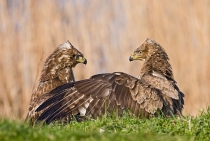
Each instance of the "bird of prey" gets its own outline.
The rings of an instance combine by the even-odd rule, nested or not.
[[[145,61],[141,70],[141,77],[137,78],[122,72],[98,74],[93,76],[88,79],[66,84],[58,87],[45,95],[51,97],[44,102],[35,110],[38,112],[44,110],[40,116],[35,120],[45,122],[48,124],[53,121],[70,121],[74,119],[79,121],[88,118],[94,118],[117,111],[120,116],[124,110],[128,110],[132,115],[149,118],[149,117],[158,115],[160,112],[167,116],[176,115],[181,117],[184,103],[183,99],[184,95],[179,89],[173,76],[172,70],[167,53],[165,51],[158,43],[148,38],[141,46],[136,49],[129,59],[130,61],[137,60]]]
[[[41,113],[41,111],[39,112],[35,112],[36,108],[44,101],[50,97],[48,96],[42,96],[47,93],[48,93],[59,86],[63,85],[64,84],[70,83],[75,81],[73,72],[72,68],[76,66],[78,63],[82,63],[86,64],[87,60],[83,57],[83,54],[79,51],[68,41],[66,43],[60,44],[58,48],[54,50],[54,51],[46,60],[44,64],[38,86],[32,94],[29,110],[26,119],[32,121],[38,117]]]

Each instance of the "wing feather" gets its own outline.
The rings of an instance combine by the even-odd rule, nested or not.
[[[149,84],[155,88],[161,90],[163,94],[170,97],[174,99],[179,99],[179,93],[175,88],[173,84],[175,82],[171,81],[170,81],[161,77],[150,75],[143,75],[142,80],[144,80]]]
[[[100,99],[94,98],[96,99],[92,99],[94,100],[92,101],[87,109],[87,113],[86,114],[87,116],[91,116],[95,118],[96,118],[95,111],[95,107],[98,103]]]
[[[45,119],[47,124],[54,120],[58,120],[66,117],[77,116],[79,119],[83,116],[91,116],[95,118],[102,115],[107,111],[107,112],[111,113],[117,110],[119,115],[125,108],[128,108],[133,114],[138,116],[142,113],[147,114],[153,114],[158,110],[156,109],[161,109],[163,105],[160,104],[162,99],[160,98],[161,92],[155,89],[144,83],[140,80],[124,73],[113,73],[109,74],[105,74],[97,75],[93,76],[89,79],[76,82],[66,91],[62,89],[63,94],[59,93],[48,101],[43,103],[44,107],[48,106],[47,104],[51,105],[37,120],[41,120]],[[42,108],[38,108],[39,111]],[[54,103],[52,106],[52,101]],[[43,107],[42,105],[39,107]]]
[[[65,97],[61,99],[58,99],[57,102],[55,98],[54,101],[56,101],[56,102],[42,113],[42,115],[36,120],[43,120],[47,118],[50,118],[52,114],[53,115],[58,113],[57,112],[62,110],[68,103],[72,102],[72,98],[75,97],[73,98],[78,99],[82,96],[77,94],[79,93],[73,92],[75,93],[68,93],[68,92],[62,95],[66,95],[62,97]],[[45,105],[47,108],[47,100],[45,104],[45,102],[41,105],[39,106],[42,107],[40,106]],[[38,111],[43,109],[39,108],[37,108],[37,112]],[[67,101],[64,101],[65,100]]]

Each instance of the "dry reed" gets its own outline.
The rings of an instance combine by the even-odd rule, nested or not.
[[[210,4],[210,0],[195,1],[188,0],[184,1],[180,0],[175,1],[161,0],[163,1],[152,0],[148,1],[144,0],[123,1],[119,0],[112,0],[102,1],[92,0],[84,1],[64,0],[60,1],[52,0],[11,0],[9,1],[0,1],[0,105],[0,116],[5,117],[17,118],[21,119],[25,117],[33,88],[37,84],[44,61],[51,52],[61,43],[70,40],[74,46],[83,52],[88,61],[88,66],[79,65],[74,69],[77,80],[88,78],[92,75],[97,73],[119,71],[125,72],[137,77],[143,62],[129,62],[127,57],[148,37],[154,39],[164,47],[169,55],[175,77],[181,90],[186,94],[184,114],[198,115],[200,109],[205,109],[210,103],[209,90],[210,92],[210,62],[210,39],[210,15],[209,10]]]

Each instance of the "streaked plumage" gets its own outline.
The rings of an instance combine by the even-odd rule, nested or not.
[[[155,115],[157,115],[158,111],[162,111],[166,116],[177,115],[181,115],[183,107],[184,101],[183,99],[184,95],[178,88],[174,79],[171,66],[168,61],[168,56],[162,47],[153,40],[147,39],[140,47],[135,50],[134,54],[131,54],[130,61],[137,60],[145,60],[144,64],[141,70],[141,78],[139,79],[121,72],[101,74],[95,75],[88,79],[66,84],[59,87],[44,96],[51,97],[38,107],[36,111],[45,110],[37,120],[38,121],[44,121],[49,124],[51,121],[60,120],[71,121],[74,117],[78,120],[86,119],[86,117],[93,117],[93,118],[104,115],[106,113],[110,113],[117,111],[120,115],[124,109],[129,109],[131,114],[142,117],[149,117]]]
[[[28,119],[33,122],[33,120],[37,118],[41,113],[41,111],[39,112],[35,112],[35,109],[44,101],[49,98],[51,97],[47,96],[41,96],[43,95],[62,85],[68,83],[73,82],[75,81],[73,72],[72,68],[76,66],[78,63],[82,63],[86,64],[87,60],[83,57],[83,54],[74,47],[73,46],[69,41],[68,41],[60,45],[59,45],[59,46],[46,60],[44,64],[38,86],[37,87],[33,93],[31,99],[29,110],[27,117],[27,119]]]

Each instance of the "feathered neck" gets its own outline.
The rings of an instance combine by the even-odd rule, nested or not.
[[[74,67],[74,64],[71,57],[69,57],[69,49],[58,47],[46,60],[44,64],[38,86],[37,87],[33,92],[32,96],[32,100],[37,97],[41,95],[49,92],[59,86],[68,83],[73,82],[75,81],[73,72],[72,68]]]
[[[164,77],[169,80],[175,81],[174,79],[171,65],[170,65],[168,56],[165,51],[160,45],[157,45],[152,48],[150,48],[148,53],[148,57],[146,58],[141,70],[141,76],[143,76],[145,74],[153,74],[154,76],[154,73],[158,74]]]

